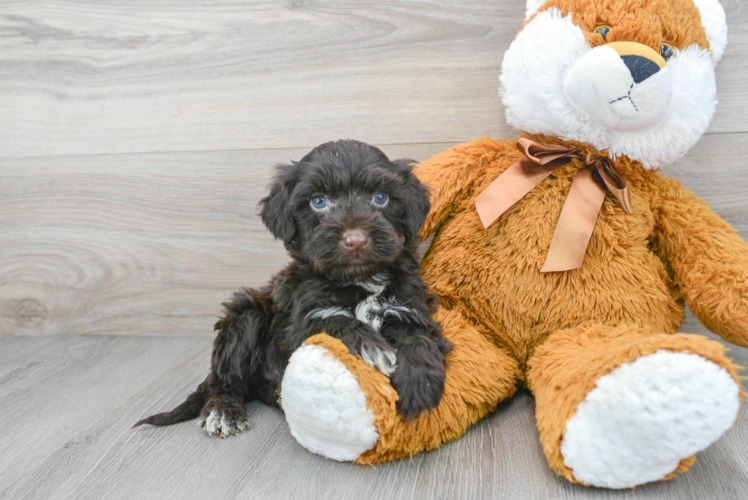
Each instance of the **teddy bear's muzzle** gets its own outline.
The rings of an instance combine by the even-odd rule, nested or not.
[[[598,126],[621,132],[642,132],[652,129],[663,121],[671,109],[673,98],[671,73],[664,59],[648,46],[634,42],[613,42],[592,49],[578,60],[569,70],[565,78],[563,92],[568,101],[581,113]]]

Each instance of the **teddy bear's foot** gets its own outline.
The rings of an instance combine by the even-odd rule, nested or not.
[[[367,398],[354,375],[324,347],[317,345],[303,345],[291,357],[282,382],[281,403],[292,434],[300,444],[312,452],[340,461],[352,461],[377,444],[379,435],[374,424],[374,413],[367,408]]]
[[[463,434],[467,428],[494,409],[498,403],[512,395],[521,372],[515,359],[492,343],[484,332],[480,332],[457,312],[439,309],[435,315],[453,346],[446,359],[448,364],[444,394],[438,407],[409,421],[397,412],[398,395],[387,377],[352,354],[341,341],[325,334],[315,335],[293,354],[287,367],[281,387],[281,404],[294,437],[309,450],[329,458],[354,461],[363,464],[372,464],[401,458],[434,448]]]
[[[686,470],[693,461],[692,457],[721,437],[735,421],[740,405],[741,391],[735,367],[725,355],[721,344],[697,335],[679,334],[658,334],[636,327],[623,325],[615,328],[601,325],[588,325],[554,334],[536,351],[529,364],[528,380],[536,399],[536,416],[544,449],[552,469],[574,482],[609,488],[627,488],[672,477]]]
[[[724,368],[695,354],[660,350],[619,367],[598,380],[596,386],[577,407],[576,413],[567,423],[560,449],[565,462],[577,480],[592,485],[610,488],[626,488],[666,478],[677,469],[681,461],[704,449],[721,437],[734,424],[739,408],[739,387]]]

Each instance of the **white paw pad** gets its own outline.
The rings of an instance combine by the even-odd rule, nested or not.
[[[722,436],[734,424],[739,408],[739,386],[724,368],[695,354],[661,350],[623,365],[600,378],[578,407],[575,415],[568,420],[560,448],[566,466],[571,469],[576,479],[591,485],[609,488],[627,488],[662,479],[676,469],[681,460],[703,450]]]
[[[303,345],[291,357],[282,381],[281,394],[283,410],[292,434],[300,444],[312,452],[340,461],[352,461],[378,443],[379,436],[374,423],[374,413],[366,407],[367,396],[361,389],[356,377],[324,348],[319,346]]]

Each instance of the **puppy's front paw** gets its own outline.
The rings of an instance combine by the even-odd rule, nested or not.
[[[438,406],[444,391],[446,372],[444,359],[435,343],[423,342],[423,344],[414,349],[410,346],[404,346],[399,353],[399,364],[392,378],[393,387],[398,391],[399,399],[397,406],[398,412],[410,421],[416,418],[425,410],[432,410]]]
[[[202,412],[201,419],[201,426],[211,435],[216,435],[222,438],[231,435],[238,435],[249,427],[249,423],[246,412],[243,406],[235,402],[227,403],[220,400],[215,401],[211,400],[206,405]]]
[[[431,410],[437,407],[440,401],[444,391],[444,377],[428,373],[421,373],[411,370],[408,375],[401,374],[399,377],[397,370],[393,379],[393,385],[398,392],[400,398],[397,404],[398,413],[402,415],[409,421],[413,420],[419,416],[424,410]]]
[[[386,344],[364,341],[361,345],[358,355],[365,362],[370,366],[380,371],[389,378],[395,372],[396,368],[397,358],[395,349]]]

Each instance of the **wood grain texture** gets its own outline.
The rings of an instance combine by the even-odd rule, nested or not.
[[[262,286],[288,259],[280,243],[273,240],[256,215],[256,206],[266,192],[274,164],[301,157],[307,149],[11,158],[0,159],[0,306],[0,334],[212,335],[212,326],[220,312],[220,304],[239,286]],[[748,235],[748,199],[745,195],[746,166],[742,159],[748,157],[748,134],[709,134],[684,158],[664,172],[683,181],[705,199],[744,235]],[[449,144],[384,146],[390,158],[409,157],[421,161],[447,148]]]
[[[505,122],[498,95],[498,73],[503,54],[522,25],[525,0],[497,1],[483,0],[383,0],[378,2],[233,0],[222,2],[175,2],[168,0],[107,1],[81,0],[74,2],[4,1],[0,8],[0,152],[10,156],[309,147],[334,138],[351,137],[378,144],[461,142],[479,135],[514,135]],[[748,132],[748,103],[743,86],[748,77],[748,8],[741,0],[724,0],[731,38],[718,69],[719,105],[710,132]]]
[[[300,158],[307,149],[254,151],[0,159],[0,334],[210,335],[221,305],[239,286],[261,286],[289,260],[282,245],[273,239],[256,214],[258,202],[266,195],[274,164]],[[394,158],[409,156],[421,161],[446,148],[446,144],[387,147],[387,153]]]
[[[524,390],[458,440],[429,453],[373,467],[330,461],[307,452],[294,441],[280,412],[258,404],[249,406],[252,429],[239,436],[221,440],[207,435],[193,421],[166,428],[143,427],[134,430],[129,427],[141,416],[174,406],[201,381],[208,368],[210,340],[205,338],[129,337],[4,337],[0,337],[0,427],[0,497],[4,499],[131,499],[135,498],[184,499],[363,499],[506,498],[517,499],[741,499],[748,485],[746,405],[741,411],[744,418],[718,442],[701,454],[690,472],[672,481],[620,492],[581,487],[556,477],[547,466],[534,425],[534,402]],[[738,349],[733,353],[739,363],[748,364],[748,349]]]
[[[253,429],[235,439],[210,438],[191,422],[164,429],[129,429],[139,417],[175,406],[203,379],[208,367],[213,325],[223,302],[237,287],[261,285],[288,260],[283,249],[261,225],[255,210],[277,163],[297,159],[318,143],[347,136],[382,145],[388,155],[423,160],[456,143],[481,135],[513,137],[496,92],[501,57],[521,25],[525,0],[413,1],[134,0],[8,1],[0,3],[0,402],[0,499],[262,498],[422,499],[445,498],[580,499],[740,499],[748,489],[748,429],[743,418],[724,438],[701,454],[691,472],[673,481],[622,492],[582,488],[555,477],[548,467],[538,440],[531,396],[523,391],[456,441],[432,452],[373,468],[329,461],[308,453],[294,441],[280,412],[255,404],[249,408]],[[690,186],[746,237],[748,233],[748,199],[745,195],[748,151],[748,6],[744,0],[724,0],[731,38],[717,73],[720,102],[709,132],[686,157],[663,171]],[[714,337],[689,314],[682,330]],[[731,355],[748,367],[748,350],[733,346]]]

